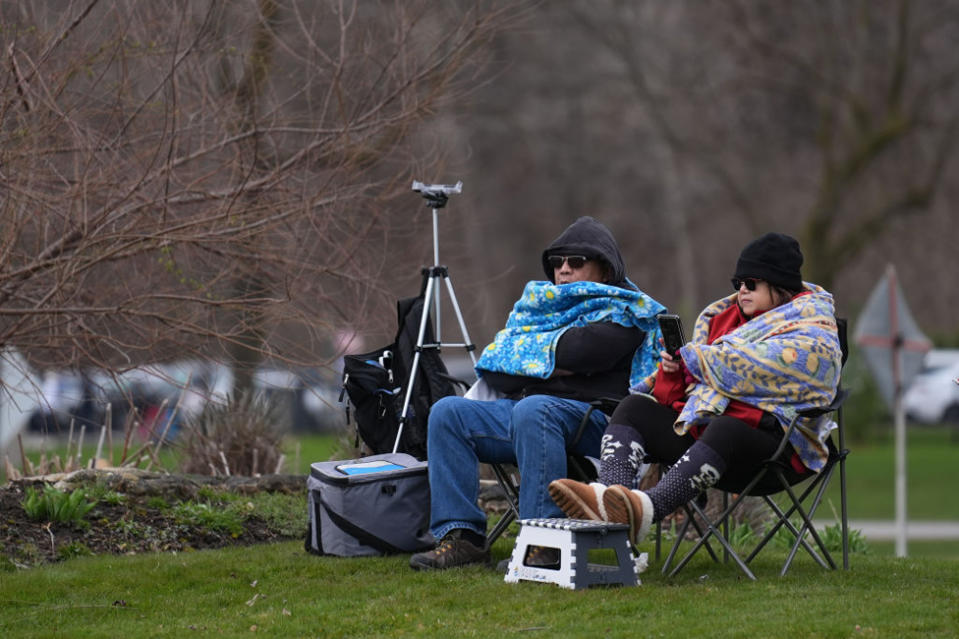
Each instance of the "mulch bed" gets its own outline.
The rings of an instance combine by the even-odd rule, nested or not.
[[[297,476],[271,476],[263,478],[210,478],[164,475],[139,471],[119,472],[85,470],[66,476],[20,479],[0,487],[0,569],[27,568],[83,555],[132,554],[151,552],[176,552],[272,542],[293,539],[271,528],[269,523],[255,516],[245,518],[242,533],[235,537],[230,532],[192,528],[177,522],[169,509],[148,504],[152,497],[160,496],[168,503],[191,499],[204,484],[246,494],[261,490],[275,490],[293,493],[304,490],[304,517],[305,513],[305,478]],[[29,519],[22,505],[28,486],[42,487],[43,482],[57,483],[61,486],[75,487],[89,481],[107,481],[110,489],[125,495],[120,505],[99,502],[85,517],[86,525],[40,522]]]

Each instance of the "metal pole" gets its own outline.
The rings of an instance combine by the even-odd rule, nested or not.
[[[476,357],[472,345],[472,341],[469,335],[450,279],[447,274],[445,280],[453,308],[465,341],[463,345],[467,350],[469,356],[474,366],[476,365]],[[437,341],[440,342],[439,338]]]
[[[442,344],[441,294],[441,287],[437,286],[435,289],[435,320],[434,331],[437,344]],[[440,263],[439,258],[438,219],[438,209],[433,207],[432,212],[433,229],[434,267],[439,267]]]
[[[905,414],[901,389],[897,387],[895,398],[895,466],[896,532],[895,551],[896,557],[907,557],[907,530],[906,507],[907,496],[906,485],[906,453]]]
[[[899,326],[896,270],[891,263],[888,268],[890,326],[893,381],[895,449],[895,479],[896,527],[895,553],[898,558],[907,556],[907,537],[906,448],[905,415],[902,399],[903,392],[902,383],[902,359],[903,341]]]

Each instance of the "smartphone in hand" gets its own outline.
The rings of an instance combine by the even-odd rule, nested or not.
[[[677,358],[679,349],[686,343],[683,332],[681,320],[678,315],[672,314],[661,314],[657,316],[664,342],[664,350],[672,356]]]

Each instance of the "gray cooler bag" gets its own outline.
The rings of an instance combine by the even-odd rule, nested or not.
[[[351,460],[312,463],[307,485],[310,523],[305,546],[312,553],[349,557],[418,552],[433,547],[434,541],[429,531],[429,488],[426,463],[404,453],[387,453]]]

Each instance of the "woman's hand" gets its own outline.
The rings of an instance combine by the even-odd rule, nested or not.
[[[660,364],[663,371],[668,374],[672,374],[677,373],[680,369],[680,364],[669,353],[664,350],[660,351],[661,360]]]

